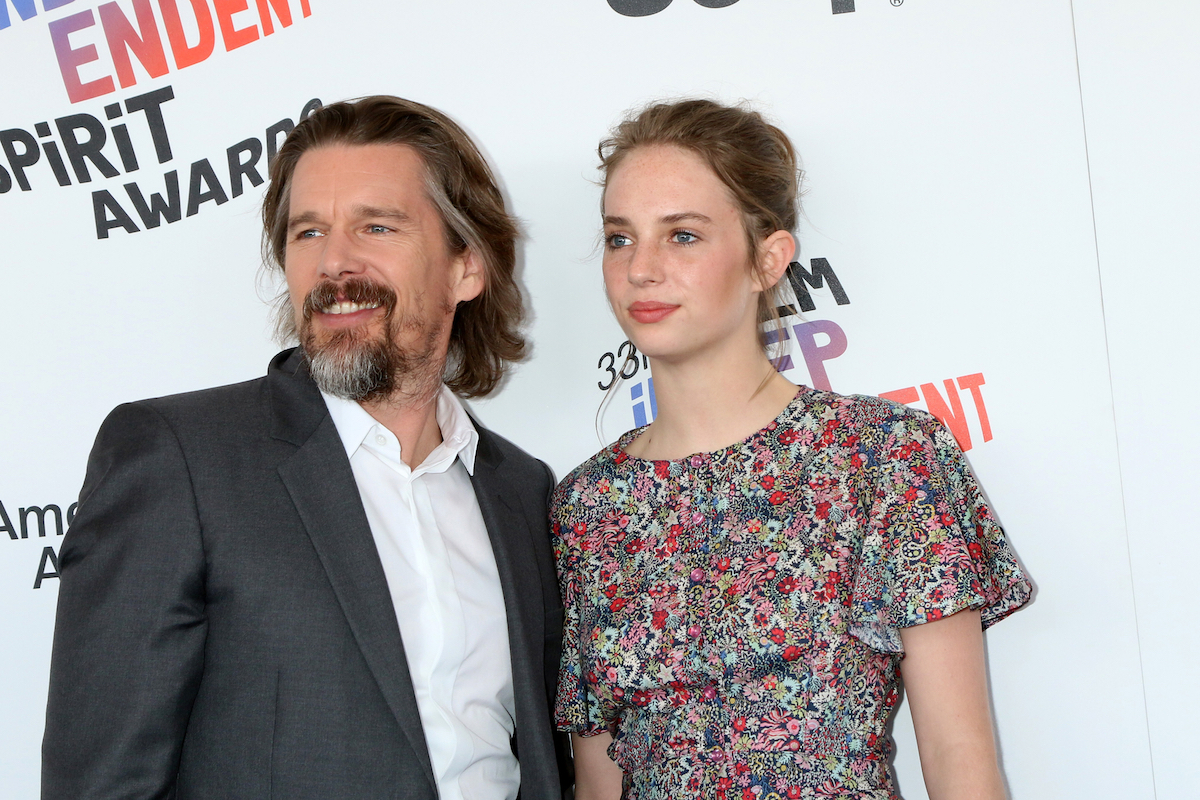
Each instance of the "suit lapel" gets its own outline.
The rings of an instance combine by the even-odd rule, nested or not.
[[[542,657],[545,615],[542,580],[537,564],[531,532],[520,503],[521,491],[502,477],[499,468],[503,457],[493,443],[489,431],[479,428],[480,440],[472,483],[494,552],[504,600],[509,632],[518,738],[529,728],[525,715],[534,715],[542,683]]]
[[[431,787],[436,786],[391,595],[345,450],[322,399],[302,365],[278,357],[282,369],[271,376],[274,437],[298,443],[299,449],[278,470],[323,566],[355,638],[374,677],[422,767]]]

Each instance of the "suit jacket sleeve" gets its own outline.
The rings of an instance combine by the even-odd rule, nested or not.
[[[117,408],[103,424],[92,451],[76,517],[64,540],[60,557],[60,583],[43,751],[42,798],[81,800],[85,798],[156,798],[172,796],[182,743],[200,678],[206,636],[204,555],[198,511],[187,464],[178,440],[166,420],[148,404],[132,404]]]

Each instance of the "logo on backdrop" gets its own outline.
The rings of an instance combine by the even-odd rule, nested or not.
[[[672,0],[607,0],[611,8],[621,15],[633,17],[648,16],[659,13],[671,5]],[[855,0],[831,0],[832,14],[852,13],[856,11]],[[735,4],[740,0],[693,0],[697,4],[707,8],[724,8]],[[903,0],[890,0],[892,6],[899,6],[903,4]]]
[[[834,391],[825,364],[845,354],[850,343],[842,326],[830,319],[804,320],[800,313],[815,311],[817,307],[810,290],[827,289],[837,306],[850,305],[850,299],[829,261],[824,258],[812,258],[807,269],[799,262],[790,263],[787,274],[796,304],[777,307],[783,326],[779,331],[767,331],[768,344],[793,339],[809,378],[808,385],[819,390]],[[904,404],[920,403],[951,432],[964,452],[974,447],[968,423],[968,414],[961,392],[968,392],[984,443],[993,438],[982,390],[985,380],[982,371],[942,380],[945,395],[931,382],[890,391],[882,392],[878,396]],[[596,386],[603,392],[612,391],[619,381],[629,381],[629,401],[635,428],[652,422],[658,411],[649,359],[627,340],[617,348],[601,355],[597,363],[602,375]],[[792,353],[785,352],[773,361],[778,372],[786,373],[798,367]]]
[[[117,84],[124,90],[138,83],[132,61],[136,60],[152,79],[202,63],[214,55],[218,39],[226,52],[251,44],[292,25],[297,18],[311,16],[310,0],[256,0],[254,11],[247,0],[190,0],[181,11],[179,0],[156,0],[157,16],[149,0],[131,0],[135,19],[131,20],[116,2],[105,2],[94,10],[75,0],[39,0],[43,14],[69,6],[69,10],[46,23],[66,93],[73,104],[116,92]],[[28,28],[39,15],[38,0],[0,0],[0,31],[12,28],[18,20]],[[94,76],[85,81],[82,74]]]
[[[96,179],[113,179],[139,171],[144,163],[167,164],[175,159],[167,126],[168,110],[163,107],[176,98],[172,85],[103,106],[103,118],[89,113],[72,113],[53,120],[34,123],[32,130],[17,128],[0,131],[0,146],[8,166],[0,165],[0,195],[17,187],[24,193],[49,184],[52,178],[60,187],[89,183]],[[101,188],[91,192],[96,239],[107,239],[115,229],[132,234],[196,215],[210,204],[216,207],[244,193],[247,184],[253,187],[260,185],[281,141],[295,127],[292,118],[286,118],[266,127],[262,137],[250,137],[225,148],[224,157],[204,158],[191,162],[181,182],[180,169],[172,169],[157,177],[121,184],[120,188]],[[149,133],[152,150],[140,153],[134,148],[130,125]],[[323,105],[319,99],[312,99],[299,111],[301,120]]]
[[[64,512],[62,507],[56,504],[36,505],[15,508],[15,516],[11,516],[4,503],[0,500],[0,536],[6,533],[10,541],[26,541],[41,545],[33,581],[33,589],[41,589],[44,580],[60,577],[56,545],[58,537],[63,536],[66,528],[73,521],[78,503],[71,503]]]

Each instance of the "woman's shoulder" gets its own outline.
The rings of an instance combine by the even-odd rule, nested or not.
[[[807,420],[822,425],[832,423],[842,426],[865,429],[872,428],[886,432],[899,432],[905,429],[920,430],[930,430],[940,425],[936,418],[927,412],[892,400],[870,395],[856,394],[843,395],[836,392],[804,387],[797,399],[802,401],[794,405],[793,421]]]
[[[630,459],[622,447],[636,431],[631,431],[621,436],[618,441],[601,449],[569,472],[560,480],[553,493],[551,501],[551,516],[556,516],[565,507],[574,507],[578,505],[594,506],[605,493],[612,482],[618,479],[623,467]]]

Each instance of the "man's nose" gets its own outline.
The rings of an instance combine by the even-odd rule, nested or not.
[[[338,229],[332,229],[326,233],[320,265],[321,275],[335,280],[364,272],[365,263],[352,235]]]

